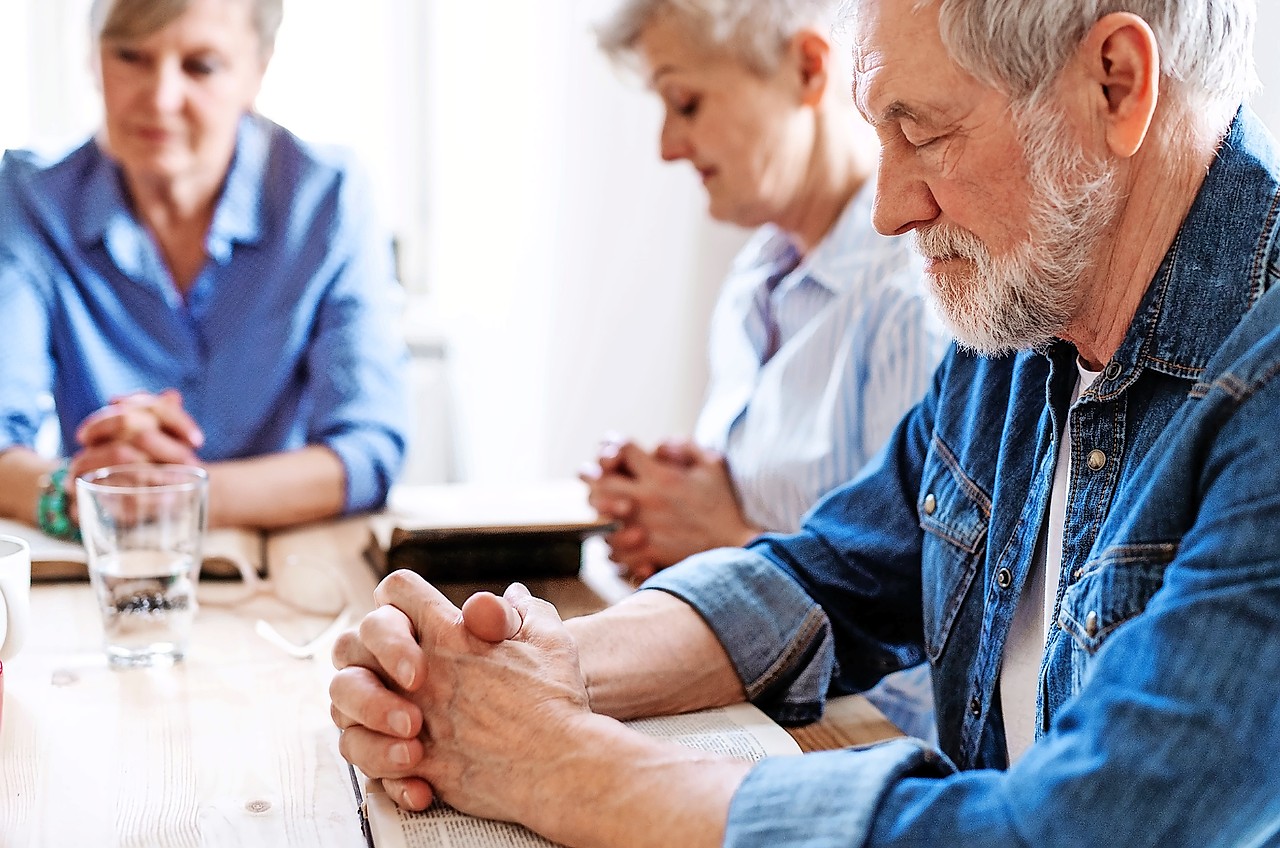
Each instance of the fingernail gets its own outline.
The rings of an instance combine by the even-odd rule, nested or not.
[[[390,713],[388,717],[389,724],[394,732],[398,735],[403,737],[407,737],[411,735],[411,720],[408,714],[401,710],[395,710]]]
[[[397,672],[397,679],[403,688],[411,690],[414,684],[416,675],[414,666],[412,662],[405,660],[398,665]]]
[[[408,748],[405,743],[397,743],[390,748],[389,756],[392,763],[398,765],[407,765],[411,762]]]

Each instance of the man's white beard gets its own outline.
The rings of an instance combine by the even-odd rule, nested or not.
[[[971,270],[957,274],[929,275],[929,288],[939,312],[961,345],[985,356],[1000,356],[1014,351],[1044,346],[1061,335],[1081,305],[1085,280],[1099,262],[1099,245],[1116,216],[1120,201],[1114,165],[1104,160],[1090,161],[1065,127],[1065,121],[1050,107],[1036,107],[1023,112],[1019,122],[1029,169],[1030,213],[1027,239],[1004,256],[994,258],[978,237],[963,229],[941,224],[913,231],[914,247],[927,258],[961,258],[971,263]]]

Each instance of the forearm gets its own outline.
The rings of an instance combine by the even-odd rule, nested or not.
[[[210,463],[206,465],[210,480],[209,524],[215,527],[239,526],[271,529],[326,518],[340,513],[344,507],[345,485],[345,468],[337,456],[326,447],[309,446],[296,450],[246,459]]]
[[[642,591],[599,613],[565,622],[578,646],[580,663],[593,711],[618,718],[670,714],[745,701],[745,691],[723,647],[696,611],[684,602],[662,591]]]
[[[641,848],[677,845],[693,847],[722,845],[730,802],[736,790],[752,767],[751,763],[691,749],[670,742],[649,738],[601,716],[590,716],[571,740],[572,747],[559,757],[533,794],[531,826],[549,838],[575,848],[590,848],[627,845]]]
[[[41,478],[56,467],[56,462],[44,458],[24,447],[14,446],[0,452],[0,517],[19,520],[31,524],[35,523]]]

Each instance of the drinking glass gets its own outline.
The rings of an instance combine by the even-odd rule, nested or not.
[[[102,616],[106,654],[110,664],[123,667],[168,664],[181,660],[187,651],[196,604],[195,587],[202,559],[202,547],[207,521],[208,477],[202,468],[176,465],[133,464],[106,467],[83,475],[76,481],[80,527],[88,558],[89,574]]]

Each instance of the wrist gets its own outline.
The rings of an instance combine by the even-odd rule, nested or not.
[[[745,548],[761,535],[767,531],[764,528],[747,523],[745,523],[738,528],[732,541],[730,546],[735,547],[741,547]]]
[[[573,721],[562,725],[563,734],[558,752],[542,759],[536,776],[526,782],[527,790],[521,799],[521,821],[535,831],[557,842],[582,845],[584,833],[599,836],[600,823],[591,815],[603,806],[603,798],[593,798],[583,792],[583,787],[591,787],[597,791],[617,783],[610,774],[621,765],[616,744],[622,734],[630,733],[617,720],[593,713],[583,713]],[[582,804],[564,804],[564,798],[579,795]]]
[[[70,514],[70,499],[66,488],[69,474],[69,461],[63,461],[60,465],[41,477],[36,514],[36,523],[44,533],[55,538],[71,541],[80,541],[80,530]]]

